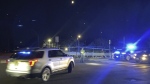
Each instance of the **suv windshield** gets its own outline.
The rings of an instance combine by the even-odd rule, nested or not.
[[[43,57],[44,51],[33,51],[31,52],[17,52],[10,56],[10,58],[21,59],[28,59],[41,58]]]

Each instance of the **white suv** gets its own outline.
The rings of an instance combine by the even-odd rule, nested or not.
[[[46,48],[48,49],[41,49],[31,50],[29,49],[25,50],[21,50],[15,53],[11,56],[10,57],[7,62],[8,64],[7,63],[6,73],[10,76],[19,78],[22,77],[39,77],[44,81],[48,81],[50,77],[51,74],[58,71],[67,70],[68,73],[71,73],[73,68],[75,65],[73,57],[69,56],[66,56],[68,55],[64,53],[59,49],[50,49]]]

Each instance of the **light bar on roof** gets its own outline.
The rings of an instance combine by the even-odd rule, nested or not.
[[[24,52],[20,52],[18,53],[25,54],[30,54],[32,52],[28,52],[22,51]]]

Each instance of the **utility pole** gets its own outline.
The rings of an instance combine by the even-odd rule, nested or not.
[[[110,58],[112,58],[111,55],[111,47],[110,49],[111,40],[109,40],[109,54]]]

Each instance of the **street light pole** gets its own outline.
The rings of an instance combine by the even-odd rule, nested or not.
[[[81,35],[79,35],[77,36],[78,46],[78,53],[80,53],[79,50],[79,45],[80,47],[79,40],[81,37]]]
[[[49,45],[49,49],[50,47],[50,42],[53,40],[49,39],[48,38]]]
[[[109,55],[111,59],[112,57],[111,56],[111,52],[110,48],[111,40],[109,40]]]
[[[79,38],[77,39],[78,41],[78,54],[79,52]]]

